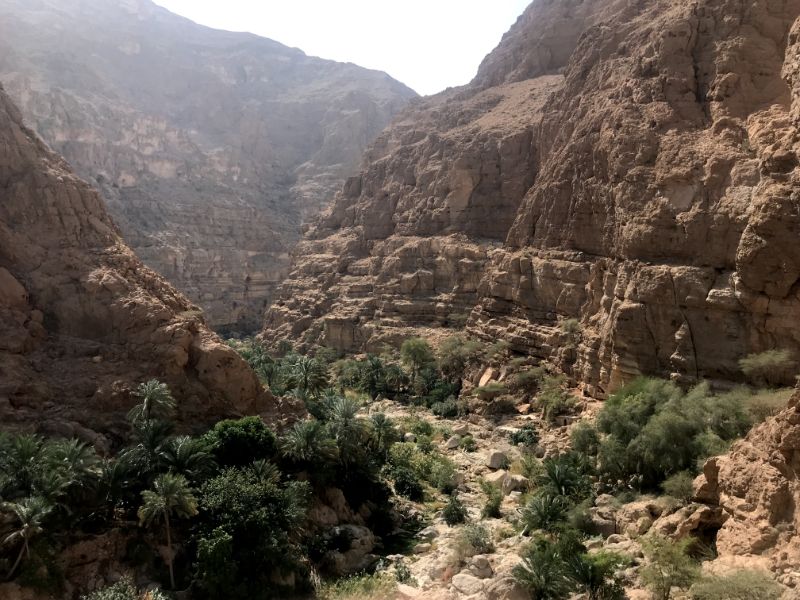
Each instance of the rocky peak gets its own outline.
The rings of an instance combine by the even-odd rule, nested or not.
[[[78,0],[68,3],[52,0],[9,0],[0,4],[0,78],[32,127],[86,179],[101,191],[124,238],[143,260],[203,307],[215,328],[254,331],[276,285],[286,275],[289,253],[300,235],[302,222],[318,211],[356,166],[364,149],[415,93],[383,73],[307,56],[303,52],[254,35],[212,30],[173,14],[147,0]]]
[[[247,365],[207,329],[197,309],[155,273],[143,265],[122,241],[98,193],[81,180],[24,125],[20,114],[0,87],[0,187],[4,201],[0,205],[0,399],[0,416],[6,425],[36,426],[42,432],[92,438],[91,429],[113,435],[125,425],[124,417],[132,402],[128,392],[138,383],[156,376],[169,384],[179,404],[179,419],[187,426],[200,426],[225,416],[268,411],[272,401]]]

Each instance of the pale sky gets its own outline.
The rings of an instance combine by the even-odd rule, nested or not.
[[[232,31],[248,31],[300,49],[309,55],[346,62],[384,71],[424,95],[435,93],[448,87],[465,84],[474,76],[481,61],[496,45],[531,0],[335,0],[154,0],[158,4],[204,25]]]

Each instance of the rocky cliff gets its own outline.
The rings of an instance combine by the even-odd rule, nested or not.
[[[178,419],[196,428],[224,416],[269,411],[272,401],[248,366],[204,326],[199,310],[142,263],[122,241],[97,192],[81,180],[22,123],[21,115],[0,87],[0,313],[0,419],[6,427],[35,425],[43,433],[71,435],[92,439],[91,429],[112,436],[125,426],[124,416],[133,403],[128,391],[139,382],[156,376],[169,384],[178,402]]]
[[[204,308],[211,324],[221,329],[256,330],[276,284],[286,275],[290,251],[300,236],[301,222],[316,212],[357,165],[364,149],[414,93],[383,73],[306,56],[303,52],[253,35],[210,30],[170,13],[147,0],[1,0],[0,5],[0,78],[32,127],[88,181],[100,189],[127,243],[149,265]]]
[[[589,393],[600,396],[635,374],[646,373],[685,379],[738,377],[737,360],[745,354],[778,347],[797,350],[800,345],[800,256],[797,249],[800,207],[797,193],[798,37],[800,2],[694,2],[589,0],[561,2],[536,0],[483,64],[471,85],[414,104],[367,152],[363,174],[348,181],[331,209],[300,245],[290,277],[266,319],[265,336],[274,339],[304,332],[304,340],[357,350],[409,325],[449,326],[468,317],[467,327],[478,336],[509,341],[514,349],[549,359],[573,374]],[[582,339],[575,349],[565,342],[564,321],[579,320]]]
[[[717,562],[725,566],[752,567],[759,566],[777,572],[782,582],[796,587],[800,581],[797,566],[800,561],[800,539],[797,534],[800,524],[800,418],[800,390],[791,399],[788,408],[755,428],[742,440],[735,443],[728,454],[710,459],[705,465],[703,474],[695,481],[695,493],[699,501],[722,508],[719,529],[716,536]]]

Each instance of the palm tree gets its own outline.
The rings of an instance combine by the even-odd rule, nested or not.
[[[250,468],[252,472],[259,480],[277,484],[280,482],[281,473],[277,466],[265,459],[261,459],[253,462]]]
[[[195,482],[212,472],[216,464],[205,443],[201,440],[183,435],[167,439],[160,447],[161,462],[171,472],[184,475],[189,480]]]
[[[559,600],[569,596],[573,585],[566,571],[563,559],[555,545],[546,540],[540,539],[533,543],[522,556],[522,562],[513,569],[512,573],[517,582],[527,590],[533,600]]]
[[[127,416],[131,423],[135,423],[152,419],[162,419],[171,417],[176,407],[176,403],[167,385],[155,379],[152,379],[144,383],[140,384],[133,394],[139,401],[129,412]]]
[[[540,486],[550,491],[555,495],[562,496],[566,498],[575,498],[583,496],[590,491],[591,483],[575,460],[569,455],[562,455],[543,461],[544,471],[539,481]]]
[[[577,584],[579,588],[587,593],[589,600],[604,600],[624,597],[624,594],[620,594],[621,588],[615,577],[615,572],[625,561],[621,556],[606,552],[600,552],[595,554],[578,553],[571,556],[566,561],[569,577]]]
[[[370,398],[374,401],[386,389],[386,370],[384,365],[379,357],[372,355],[368,355],[367,361],[361,364],[359,371],[359,384],[361,389],[370,395]]]
[[[387,417],[385,413],[373,413],[370,417],[372,440],[376,450],[382,454],[386,454],[390,446],[399,439],[399,434],[391,418]]]
[[[152,490],[146,490],[142,492],[143,502],[138,512],[139,519],[143,526],[147,526],[156,520],[163,519],[165,525],[168,555],[168,560],[171,588],[175,589],[170,517],[187,518],[197,515],[197,504],[185,476],[167,473],[158,476],[154,481]]]
[[[288,371],[286,379],[286,385],[287,389],[293,389],[305,394],[309,394],[315,397],[327,386],[328,380],[328,376],[327,367],[322,363],[316,359],[304,356],[298,357],[288,365]]]
[[[93,447],[76,439],[58,441],[46,446],[45,452],[47,456],[49,466],[64,476],[67,490],[90,490],[95,486],[99,479],[101,472],[101,463]]]
[[[343,463],[356,462],[365,450],[364,443],[368,430],[366,421],[358,416],[359,404],[355,401],[345,397],[341,397],[334,400],[329,410],[327,426],[330,434],[336,442]]]
[[[546,531],[555,531],[567,516],[568,508],[568,502],[564,497],[545,492],[535,495],[521,512],[522,521],[525,525],[526,529],[533,530],[540,529]]]
[[[148,476],[159,469],[161,464],[162,454],[173,427],[170,422],[150,419],[134,421],[132,436],[134,444],[121,452],[120,457],[137,469],[141,475]]]
[[[329,435],[322,423],[313,418],[308,420],[297,422],[283,437],[280,445],[282,454],[287,458],[298,463],[307,464],[321,463],[314,466],[323,467],[325,463],[335,459],[338,453],[336,443]]]
[[[30,557],[29,542],[43,531],[43,523],[51,511],[53,506],[45,499],[37,496],[22,499],[18,502],[10,502],[2,504],[2,510],[13,515],[17,524],[13,530],[3,539],[3,545],[13,544],[21,539],[22,545],[16,559],[7,575],[10,580],[24,556]]]
[[[0,465],[5,472],[9,474],[8,488],[13,488],[5,490],[6,497],[10,496],[17,497],[30,494],[42,467],[43,462],[43,441],[41,437],[34,435],[25,434],[21,435],[12,435],[5,447]]]

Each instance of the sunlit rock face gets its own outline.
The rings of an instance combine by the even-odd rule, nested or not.
[[[467,318],[467,330],[488,340],[506,339],[514,349],[554,361],[598,397],[642,372],[684,380],[737,378],[739,357],[772,348],[800,349],[800,276],[798,176],[798,2],[704,2],[548,1],[534,2],[483,64],[471,85],[415,103],[366,152],[363,172],[345,184],[331,208],[299,245],[290,275],[267,316],[263,335],[270,340],[300,335],[306,344],[323,343],[350,350],[375,347],[406,327],[451,327]],[[563,323],[577,319],[581,333]]]
[[[148,265],[157,270],[204,309],[211,325],[224,330],[254,331],[276,285],[287,273],[290,252],[301,234],[301,223],[319,210],[357,165],[363,150],[415,93],[383,73],[306,56],[302,52],[254,35],[214,31],[172,14],[146,0],[8,0],[0,4],[0,77],[28,123],[88,181],[100,190],[125,239]]]

